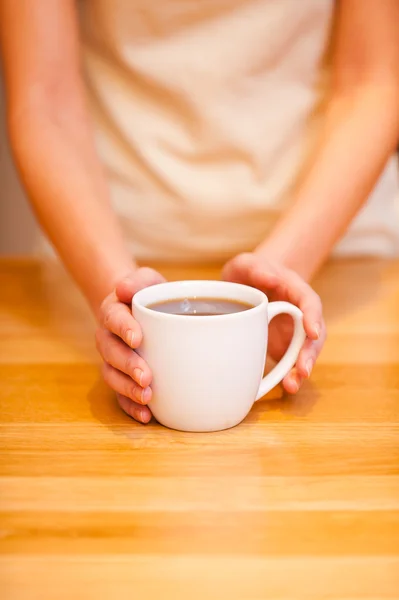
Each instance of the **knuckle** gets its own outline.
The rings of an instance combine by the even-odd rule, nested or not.
[[[322,301],[320,296],[313,290],[312,291],[313,297],[313,301],[317,307],[317,308],[321,310],[322,305]]]
[[[98,329],[95,334],[95,343],[97,351],[103,360],[108,363],[110,362],[108,358],[109,352],[109,345],[110,344],[106,343],[105,336],[105,331],[100,329]]]
[[[304,298],[307,305],[314,308],[321,308],[321,299],[319,295],[317,293],[310,285],[306,283],[306,287],[304,289]]]
[[[320,297],[308,284],[303,297],[303,310],[307,312],[315,312],[313,311],[321,312],[322,305]]]
[[[125,380],[124,389],[125,389],[124,394],[125,395],[131,399],[133,400],[135,399],[135,395],[136,385],[131,381]]]
[[[112,305],[111,299],[111,295],[108,295],[102,302],[100,306],[100,315],[103,322],[104,320],[106,315],[110,309]]]
[[[114,310],[114,305],[110,305],[105,308],[103,316],[103,320],[104,326],[108,329],[110,329],[112,322],[114,318],[115,308]]]
[[[100,354],[106,364],[112,366],[111,354],[107,344],[106,343],[102,349],[101,348]]]
[[[104,362],[101,369],[102,375],[105,382],[109,385],[110,385],[110,379],[111,369],[108,364]]]
[[[111,364],[112,349],[113,347],[112,340],[110,340],[106,330],[100,331],[97,335],[96,333],[98,339],[97,344],[97,348],[101,356],[105,362]]]
[[[124,372],[128,374],[132,374],[135,367],[136,366],[135,361],[135,357],[133,352],[129,352],[129,353],[126,357],[124,363]]]

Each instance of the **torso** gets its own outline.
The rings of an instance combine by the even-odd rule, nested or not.
[[[98,148],[108,174],[113,204],[120,216],[133,252],[140,257],[174,259],[223,259],[237,252],[250,250],[263,239],[292,198],[296,180],[310,149],[322,115],[316,115],[316,109],[328,86],[328,67],[322,64],[329,40],[334,2],[330,0],[141,0],[82,0],[82,34],[90,97],[96,125]],[[397,167],[393,162],[384,176],[383,188],[371,202],[374,216],[381,208],[385,229],[381,248],[390,253],[394,245],[399,253],[399,217],[392,233],[394,204],[398,197]],[[346,252],[354,247],[349,235],[337,249]]]

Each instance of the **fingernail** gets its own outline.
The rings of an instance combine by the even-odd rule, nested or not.
[[[150,388],[148,388],[148,387],[144,389],[136,387],[134,391],[134,395],[137,400],[140,404],[145,404],[149,401],[151,392],[150,393]]]
[[[133,341],[135,336],[133,330],[128,330],[126,334],[126,340],[128,344],[132,349],[133,347]]]
[[[321,329],[319,324],[315,324],[313,327],[314,334],[316,339],[318,340],[320,337]]]
[[[308,361],[306,363],[306,369],[307,377],[310,377],[311,371],[312,373],[313,365],[313,361],[312,359],[308,359]]]
[[[297,393],[299,389],[299,385],[297,381],[294,379],[292,379],[291,394],[293,394]]]
[[[133,379],[141,386],[142,386],[142,382],[143,376],[144,374],[142,370],[138,368],[135,368],[133,371]]]
[[[151,394],[151,391],[149,387],[148,387],[144,389],[142,393],[142,399],[143,403],[147,404],[149,402]]]
[[[145,410],[140,410],[139,414],[139,418],[141,422],[146,424],[148,422],[147,413]]]
[[[137,387],[135,386],[133,391],[133,395],[137,402],[138,402],[141,404],[143,404],[143,390],[141,387]]]

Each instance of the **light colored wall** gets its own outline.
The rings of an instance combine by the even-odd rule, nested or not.
[[[37,227],[18,179],[12,160],[6,134],[4,88],[0,75],[0,255],[13,255],[30,254],[33,250],[37,232]]]

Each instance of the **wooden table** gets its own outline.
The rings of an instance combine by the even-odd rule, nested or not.
[[[0,378],[1,382],[0,585],[3,600],[203,599],[208,600],[399,599],[399,262],[344,262],[331,264],[315,283],[324,300],[330,338],[311,379],[297,397],[282,397],[280,389],[254,408],[245,422],[233,430],[212,434],[189,434],[170,431],[154,423],[144,428],[121,413],[111,393],[100,380],[92,339],[93,324],[77,293],[57,268],[23,260],[0,262]],[[218,268],[160,268],[169,278],[218,277]]]

